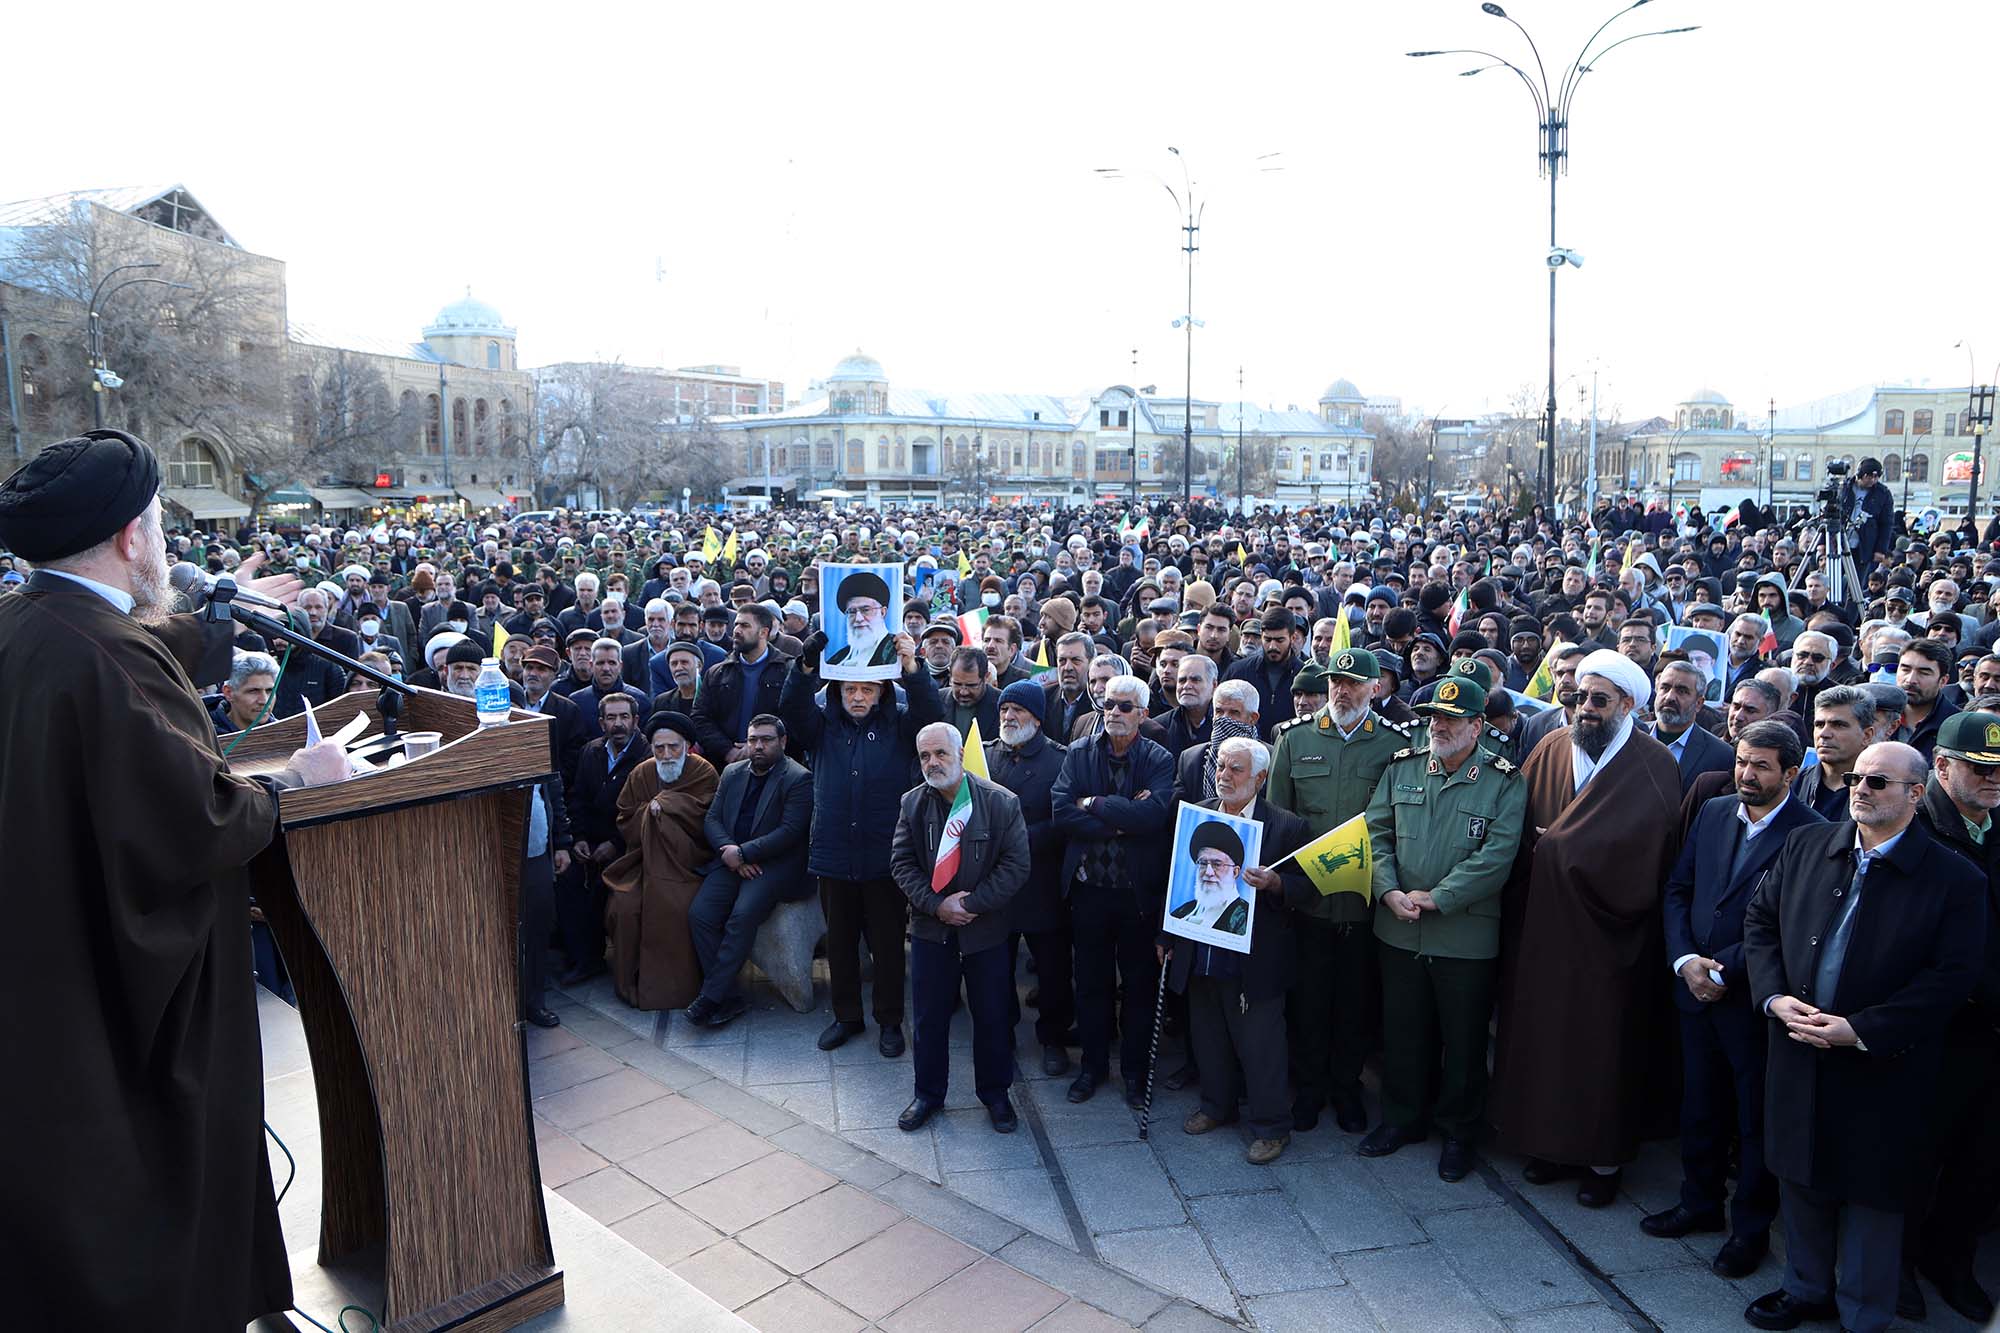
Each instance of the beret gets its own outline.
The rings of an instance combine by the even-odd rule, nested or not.
[[[1241,837],[1230,825],[1220,820],[1203,820],[1197,824],[1189,840],[1188,851],[1191,858],[1196,858],[1202,850],[1213,849],[1225,853],[1234,864],[1242,865],[1245,853]]]
[[[477,644],[468,639],[463,639],[451,646],[446,655],[445,661],[447,666],[460,663],[483,664],[486,655]]]
[[[0,544],[29,562],[42,563],[73,555],[105,541],[146,510],[158,493],[161,473],[157,458],[150,446],[122,431],[102,429],[49,445],[0,483]]]
[[[644,733],[650,741],[660,729],[670,729],[681,735],[691,746],[698,742],[693,722],[686,714],[672,710],[661,710],[648,717]]]
[[[1039,723],[1046,719],[1047,692],[1039,683],[1031,679],[1017,681],[1010,685],[1002,692],[998,701],[1000,705],[1013,704],[1032,713]]]

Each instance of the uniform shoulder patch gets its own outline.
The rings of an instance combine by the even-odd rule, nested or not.
[[[1404,736],[1409,736],[1415,729],[1418,724],[1417,720],[1399,721],[1383,718],[1378,715],[1378,719],[1386,728]]]
[[[1397,750],[1391,757],[1391,763],[1411,758],[1420,757],[1428,753],[1428,746],[1417,746]]]
[[[1277,724],[1273,731],[1274,738],[1279,735],[1310,720],[1310,715],[1300,717],[1296,717]]]
[[[1490,767],[1504,774],[1512,775],[1519,771],[1518,766],[1502,756],[1488,754],[1488,762]]]

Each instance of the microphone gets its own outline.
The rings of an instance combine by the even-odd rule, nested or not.
[[[284,612],[288,609],[280,602],[240,586],[228,575],[212,574],[189,562],[183,561],[175,564],[169,572],[169,583],[192,605],[198,605],[201,598],[225,585],[234,590],[232,596],[234,600],[253,606]]]

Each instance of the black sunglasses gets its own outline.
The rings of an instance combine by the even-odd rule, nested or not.
[[[1842,778],[1844,786],[1851,789],[1864,784],[1872,791],[1881,791],[1891,784],[1904,785],[1922,785],[1919,781],[1896,779],[1879,774],[1863,774],[1848,772]]]

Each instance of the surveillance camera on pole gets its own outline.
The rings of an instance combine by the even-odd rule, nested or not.
[[[99,367],[94,372],[95,377],[104,390],[117,390],[123,387],[124,382],[122,378],[107,367]]]
[[[1559,247],[1551,247],[1544,260],[1550,269],[1558,269],[1566,265],[1580,269],[1583,265],[1583,257],[1574,251]]]

